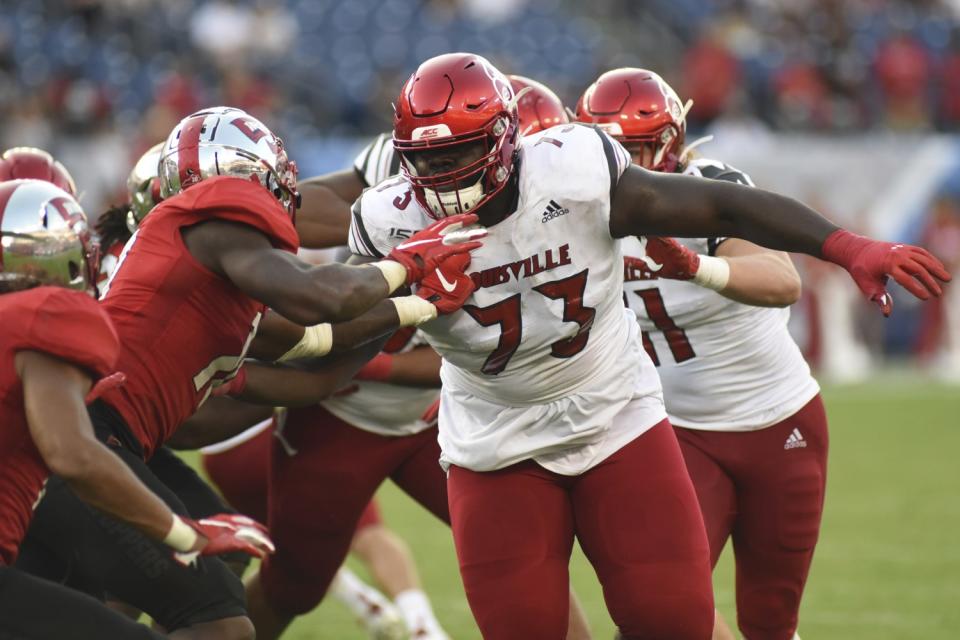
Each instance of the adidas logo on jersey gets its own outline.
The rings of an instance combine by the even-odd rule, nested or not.
[[[564,207],[563,207],[554,200],[550,200],[546,209],[543,214],[541,222],[545,223],[553,219],[569,213],[569,209]]]
[[[807,443],[797,428],[794,428],[790,435],[788,437],[783,448],[786,450],[806,447]]]

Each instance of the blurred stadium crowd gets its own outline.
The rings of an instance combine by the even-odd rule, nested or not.
[[[603,70],[622,65],[654,68],[696,102],[690,120],[701,126],[721,117],[750,117],[777,129],[845,130],[878,127],[901,129],[957,129],[960,118],[960,2],[944,0],[595,0],[589,3],[558,0],[332,0],[51,0],[41,3],[0,1],[0,108],[8,139],[11,129],[49,138],[104,127],[130,127],[158,109],[173,110],[176,118],[203,103],[233,103],[280,127],[290,139],[317,134],[378,132],[389,124],[388,104],[411,69],[422,59],[450,50],[477,51],[512,70],[540,79],[569,101]]]
[[[695,104],[687,122],[692,132],[717,132],[719,141],[750,141],[743,133],[825,135],[831,138],[893,132],[915,136],[960,130],[960,0],[590,0],[46,0],[42,2],[0,0],[0,148],[29,144],[50,150],[70,168],[85,194],[84,206],[93,215],[117,200],[130,165],[147,147],[164,138],[180,118],[202,106],[225,103],[249,111],[275,129],[288,143],[305,176],[343,167],[370,135],[390,129],[390,107],[404,79],[421,60],[446,51],[464,50],[484,54],[502,69],[544,81],[572,107],[582,89],[607,68],[638,65],[656,70]],[[928,242],[948,264],[960,262],[960,167],[928,203],[910,235]],[[910,337],[913,348],[929,355],[941,340],[943,312]]]

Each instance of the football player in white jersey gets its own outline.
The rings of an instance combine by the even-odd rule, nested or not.
[[[440,455],[435,426],[419,418],[438,397],[440,357],[411,329],[396,333],[380,355],[363,367],[354,385],[315,406],[288,410],[279,439],[264,432],[232,448],[217,446],[203,458],[208,473],[233,506],[269,520],[280,552],[249,583],[252,618],[261,638],[274,638],[298,615],[314,608],[329,588],[344,601],[370,605],[370,590],[351,592],[359,583],[335,571],[349,549],[373,549],[367,557],[383,559],[372,572],[402,612],[412,637],[428,640],[446,638],[419,583],[412,560],[399,539],[383,527],[364,526],[370,508],[365,505],[381,482],[391,474],[416,500],[442,520],[449,522],[445,477],[437,462]],[[390,134],[380,134],[357,156],[353,168],[301,182],[303,205],[297,216],[297,229],[304,246],[316,248],[346,244],[351,204],[366,188],[398,173],[400,158],[393,148]],[[561,102],[550,89],[528,78],[510,76],[514,91],[526,89],[518,105],[520,128],[530,134],[569,120]],[[590,638],[586,619],[573,596],[567,639]],[[372,630],[385,628],[382,606],[366,625]],[[316,493],[315,486],[339,486],[337,493]],[[267,476],[270,472],[271,514],[267,517]],[[289,499],[299,491],[311,492],[300,501]],[[251,479],[262,468],[263,483]],[[353,479],[348,484],[340,481],[348,472]]]
[[[568,561],[575,535],[598,573],[610,613],[625,637],[709,638],[714,616],[708,544],[696,496],[664,407],[657,372],[641,345],[638,324],[622,303],[623,263],[619,238],[635,235],[742,237],[777,249],[804,252],[844,265],[865,292],[890,310],[883,282],[891,274],[922,299],[943,292],[935,278],[950,279],[940,263],[922,249],[878,242],[843,231],[797,201],[741,185],[647,171],[633,165],[625,148],[597,128],[563,124],[520,141],[514,95],[506,78],[481,56],[459,53],[435,57],[422,64],[406,82],[396,103],[394,140],[404,174],[365,191],[355,205],[349,244],[355,253],[374,259],[402,241],[397,232],[422,228],[433,220],[464,211],[476,212],[489,234],[471,257],[470,275],[440,272],[432,296],[453,296],[470,283],[476,285],[462,309],[421,326],[429,342],[443,356],[439,435],[455,542],[469,603],[485,638],[559,638],[566,626]],[[723,280],[725,263],[716,267],[709,279]]]
[[[737,605],[739,626],[746,639],[790,640],[796,631],[800,601],[819,531],[825,486],[827,455],[827,423],[816,380],[787,330],[788,306],[799,299],[801,281],[788,255],[737,238],[711,237],[676,241],[666,238],[624,239],[624,300],[637,317],[645,348],[660,374],[668,416],[675,430],[700,502],[710,544],[711,560],[714,567],[728,538],[733,538],[737,567]],[[685,148],[685,110],[675,91],[659,75],[643,69],[625,68],[606,72],[584,92],[577,106],[578,121],[595,124],[622,143],[638,165],[647,169],[729,181],[752,186],[749,176],[718,161],[692,158]],[[724,259],[729,265],[729,278],[720,291],[701,285],[696,277],[700,253],[708,260]],[[730,631],[717,629],[714,637],[732,638]]]

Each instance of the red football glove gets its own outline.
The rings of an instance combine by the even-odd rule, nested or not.
[[[465,272],[470,263],[470,253],[462,253],[451,256],[438,265],[435,269],[424,276],[415,294],[434,304],[437,309],[438,314],[450,314],[460,309],[475,290],[475,286],[472,280]]]
[[[274,552],[275,548],[265,527],[251,518],[238,514],[225,514],[215,515],[195,521],[184,517],[180,518],[207,540],[206,544],[197,551],[182,553],[175,553],[175,558],[183,564],[189,564],[199,555],[208,556],[241,551],[258,558]]]
[[[690,280],[696,275],[700,265],[700,259],[699,255],[672,238],[648,236],[639,238],[646,255],[640,257],[646,264],[651,273],[660,278],[683,280]]]
[[[484,237],[488,232],[484,229],[461,230],[463,227],[475,223],[478,218],[476,214],[460,214],[444,218],[419,231],[408,240],[394,248],[387,257],[403,265],[407,271],[406,285],[421,281],[425,274],[429,274],[445,259],[453,255],[467,254],[483,244],[475,240]]]
[[[426,423],[431,427],[438,425],[438,420],[440,405],[440,400],[439,398],[431,404],[426,410],[420,419]]]
[[[822,258],[845,268],[859,287],[869,299],[877,303],[886,317],[892,310],[892,298],[885,288],[888,276],[892,276],[896,282],[919,299],[926,300],[932,295],[939,297],[942,293],[942,288],[935,278],[943,282],[951,281],[951,277],[941,262],[924,249],[915,246],[876,241],[841,229],[834,232],[824,241],[821,251]]]

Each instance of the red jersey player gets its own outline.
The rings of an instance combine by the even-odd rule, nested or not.
[[[263,125],[240,110],[218,107],[188,116],[170,135],[160,158],[164,201],[149,214],[127,246],[111,279],[107,282],[102,304],[117,330],[122,347],[118,365],[127,374],[127,385],[110,391],[91,407],[91,418],[100,438],[113,444],[130,468],[177,510],[185,511],[184,505],[144,463],[215,388],[235,375],[267,304],[293,320],[307,325],[352,317],[366,310],[401,285],[416,281],[448,257],[475,248],[476,243],[446,244],[442,234],[455,229],[464,221],[432,229],[375,267],[310,268],[291,257],[298,243],[291,218],[297,202],[295,165],[288,161],[282,142]],[[205,627],[220,638],[243,638],[251,634],[239,582],[217,559],[205,559],[203,571],[185,571],[141,552],[148,542],[102,522],[97,514],[80,508],[67,492],[49,492],[33,529],[38,539],[61,556],[73,556],[78,572],[118,598],[150,614],[168,630]],[[393,316],[417,320],[437,307],[416,296],[387,301]],[[84,522],[90,534],[80,541],[65,541],[57,532]],[[329,325],[303,336],[331,335]]]
[[[236,518],[218,518],[216,522],[191,523],[177,516],[131,474],[126,466],[95,439],[83,404],[119,378],[114,373],[119,347],[115,330],[95,301],[82,290],[92,286],[95,256],[82,210],[69,194],[49,183],[36,180],[16,180],[0,183],[0,314],[4,319],[4,336],[0,348],[0,541],[0,636],[38,638],[89,637],[150,638],[159,636],[107,610],[100,603],[60,586],[33,578],[10,568],[50,473],[56,473],[80,499],[138,528],[147,535],[182,552],[218,553],[230,549],[243,549],[260,556],[271,544],[253,522]]]

